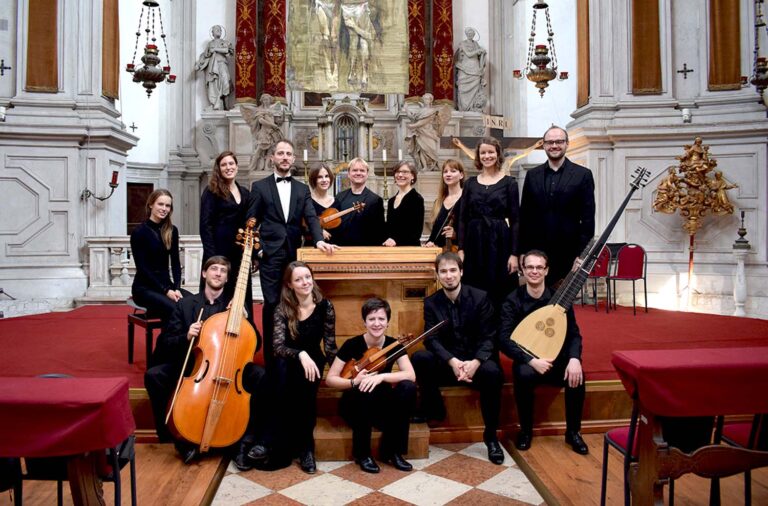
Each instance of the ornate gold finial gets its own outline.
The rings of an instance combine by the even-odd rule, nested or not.
[[[677,210],[684,219],[683,227],[692,237],[702,225],[701,221],[708,212],[715,215],[733,214],[734,208],[725,191],[739,187],[726,179],[721,171],[715,169],[718,162],[709,155],[709,145],[703,145],[701,137],[696,137],[693,144],[684,146],[684,155],[676,157],[680,165],[668,167],[668,176],[661,180],[656,190],[653,206],[654,211],[672,214]]]

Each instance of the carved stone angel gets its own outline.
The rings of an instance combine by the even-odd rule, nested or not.
[[[282,110],[276,110],[273,97],[265,93],[260,96],[261,106],[243,103],[239,104],[243,118],[250,127],[252,135],[253,147],[253,154],[248,169],[250,171],[257,171],[266,170],[268,160],[267,155],[270,148],[279,140],[284,137],[280,127],[284,119],[284,114]]]
[[[447,124],[451,118],[451,107],[447,105],[439,106],[433,106],[433,94],[427,93],[422,96],[423,107],[415,112],[407,113],[411,123],[406,125],[406,133],[405,142],[407,151],[414,159],[419,169],[426,171],[438,170],[438,151],[440,138]]]

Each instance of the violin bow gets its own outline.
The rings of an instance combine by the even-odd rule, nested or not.
[[[179,390],[180,389],[189,358],[195,342],[195,339],[191,339],[190,342],[176,387],[170,404],[166,415],[165,422],[166,426],[168,424]],[[201,308],[196,323],[200,323],[202,319],[204,308]]]
[[[402,345],[402,348],[386,358],[386,363],[397,359],[405,353],[406,353],[409,348],[421,341],[432,334],[438,331],[443,325],[447,324],[447,320],[442,320],[431,328],[422,334],[415,338],[410,339],[405,345]]]

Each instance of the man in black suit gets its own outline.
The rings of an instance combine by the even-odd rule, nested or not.
[[[497,438],[497,430],[499,422],[501,391],[503,383],[503,374],[498,363],[498,354],[494,347],[496,331],[493,307],[485,291],[461,284],[463,263],[459,256],[452,252],[444,252],[435,259],[435,267],[442,289],[424,300],[424,312],[425,328],[429,329],[444,319],[449,323],[436,334],[425,339],[425,350],[417,352],[412,359],[421,395],[421,415],[428,420],[442,420],[445,416],[445,409],[439,387],[445,385],[467,385],[480,391],[480,402],[484,425],[484,441],[487,447],[489,460],[496,465],[504,462],[504,455]]]
[[[205,287],[197,294],[182,298],[176,305],[171,315],[168,325],[160,335],[144,378],[145,385],[152,407],[158,436],[161,442],[174,440],[165,423],[165,419],[169,401],[174,394],[191,341],[199,336],[204,321],[215,314],[226,311],[230,302],[231,295],[223,291],[232,265],[224,256],[212,256],[205,262],[201,274]],[[251,395],[250,406],[251,417],[245,434],[239,443],[234,446],[234,463],[240,470],[248,470],[252,465],[246,458],[246,451],[257,443],[261,444],[263,417],[259,415],[265,394],[264,369],[252,363],[247,363],[243,371],[242,384]],[[185,463],[190,463],[198,454],[197,446],[182,440],[175,440],[175,445]],[[191,365],[194,360],[190,358],[187,375]]]
[[[302,221],[306,222],[316,247],[330,255],[337,247],[324,242],[322,232],[311,198],[309,188],[304,184],[292,178],[291,171],[295,160],[294,147],[291,141],[283,139],[276,143],[271,150],[271,157],[274,167],[274,174],[253,183],[250,195],[250,206],[247,216],[256,218],[260,233],[261,252],[259,273],[264,301],[262,324],[264,332],[264,355],[267,368],[271,367],[274,358],[272,339],[273,319],[274,311],[279,301],[283,271],[290,261],[296,260],[296,252],[302,243]]]
[[[381,246],[386,239],[386,231],[383,199],[365,186],[369,173],[369,166],[363,159],[358,157],[350,161],[348,167],[348,173],[350,181],[350,188],[339,193],[337,199],[341,211],[351,208],[356,202],[364,203],[365,207],[359,212],[354,212],[342,217],[342,222],[338,229],[333,233],[333,239],[336,244],[350,246]]]
[[[513,359],[513,375],[514,393],[521,429],[514,445],[523,452],[530,448],[532,439],[535,387],[540,384],[550,384],[565,388],[566,431],[565,440],[577,454],[587,454],[589,449],[580,434],[582,414],[585,397],[585,380],[581,362],[582,340],[572,307],[566,312],[567,326],[563,348],[554,360],[541,359],[530,355],[510,338],[516,327],[530,314],[548,304],[553,294],[545,283],[548,267],[548,256],[540,250],[531,250],[521,257],[525,284],[510,293],[502,306],[499,339],[500,350],[506,355]]]
[[[546,281],[548,286],[554,286],[568,274],[577,258],[595,234],[595,215],[594,180],[590,170],[572,162],[565,156],[568,145],[568,133],[560,127],[552,126],[544,134],[542,141],[549,161],[528,171],[524,181],[519,223],[519,254],[534,249],[543,250],[550,255],[549,274]]]

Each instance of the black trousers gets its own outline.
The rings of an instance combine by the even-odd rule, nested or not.
[[[382,383],[371,392],[364,392],[354,389],[344,391],[340,403],[340,414],[353,430],[353,457],[358,460],[371,456],[371,434],[374,426],[382,431],[380,454],[385,459],[394,454],[407,454],[410,418],[415,407],[416,395],[416,383],[405,380],[396,384]]]
[[[273,445],[283,446],[283,451],[292,457],[307,451],[314,451],[314,439],[313,435],[317,417],[317,394],[320,383],[319,378],[312,382],[308,381],[304,375],[304,370],[299,360],[291,358],[277,358],[275,370],[277,377],[277,399],[283,408],[272,411],[276,421],[275,434]],[[322,360],[314,360],[321,373],[325,365]]]
[[[502,371],[498,363],[493,359],[485,360],[477,370],[471,383],[462,382],[458,381],[449,364],[428,350],[421,350],[413,355],[413,363],[421,395],[421,408],[425,416],[430,419],[443,419],[445,415],[444,402],[439,390],[439,386],[468,386],[480,392],[480,401],[482,417],[485,425],[484,438],[486,442],[496,440],[500,414],[501,392],[504,380]]]
[[[144,381],[146,389],[149,395],[158,436],[161,442],[168,442],[175,439],[166,426],[165,421],[168,405],[176,387],[183,363],[164,363],[152,367],[145,372]],[[250,442],[259,442],[264,430],[264,416],[259,414],[268,408],[261,406],[266,393],[265,370],[261,367],[249,362],[244,369],[242,382],[245,390],[251,394],[250,403],[250,416],[247,428],[242,440]],[[190,364],[188,369],[192,369]]]
[[[160,318],[164,329],[177,303],[170,299],[163,293],[139,286],[132,287],[132,296],[136,304],[146,308],[148,316],[153,317]],[[180,289],[183,296],[192,295],[188,290]]]
[[[282,276],[287,265],[294,259],[288,252],[286,244],[281,249],[270,255],[264,255],[260,260],[259,272],[262,292],[264,299],[262,318],[265,366],[268,370],[275,366],[273,343],[274,321],[274,313],[279,302],[282,285]]]
[[[564,379],[564,375],[568,360],[561,361],[555,360],[552,368],[545,374],[540,374],[527,364],[513,363],[514,393],[522,432],[523,431],[531,433],[533,428],[534,398],[534,391],[537,386],[543,384],[565,387],[566,431],[580,431],[581,427],[582,414],[585,397],[585,378],[579,386],[573,388],[569,387]]]

